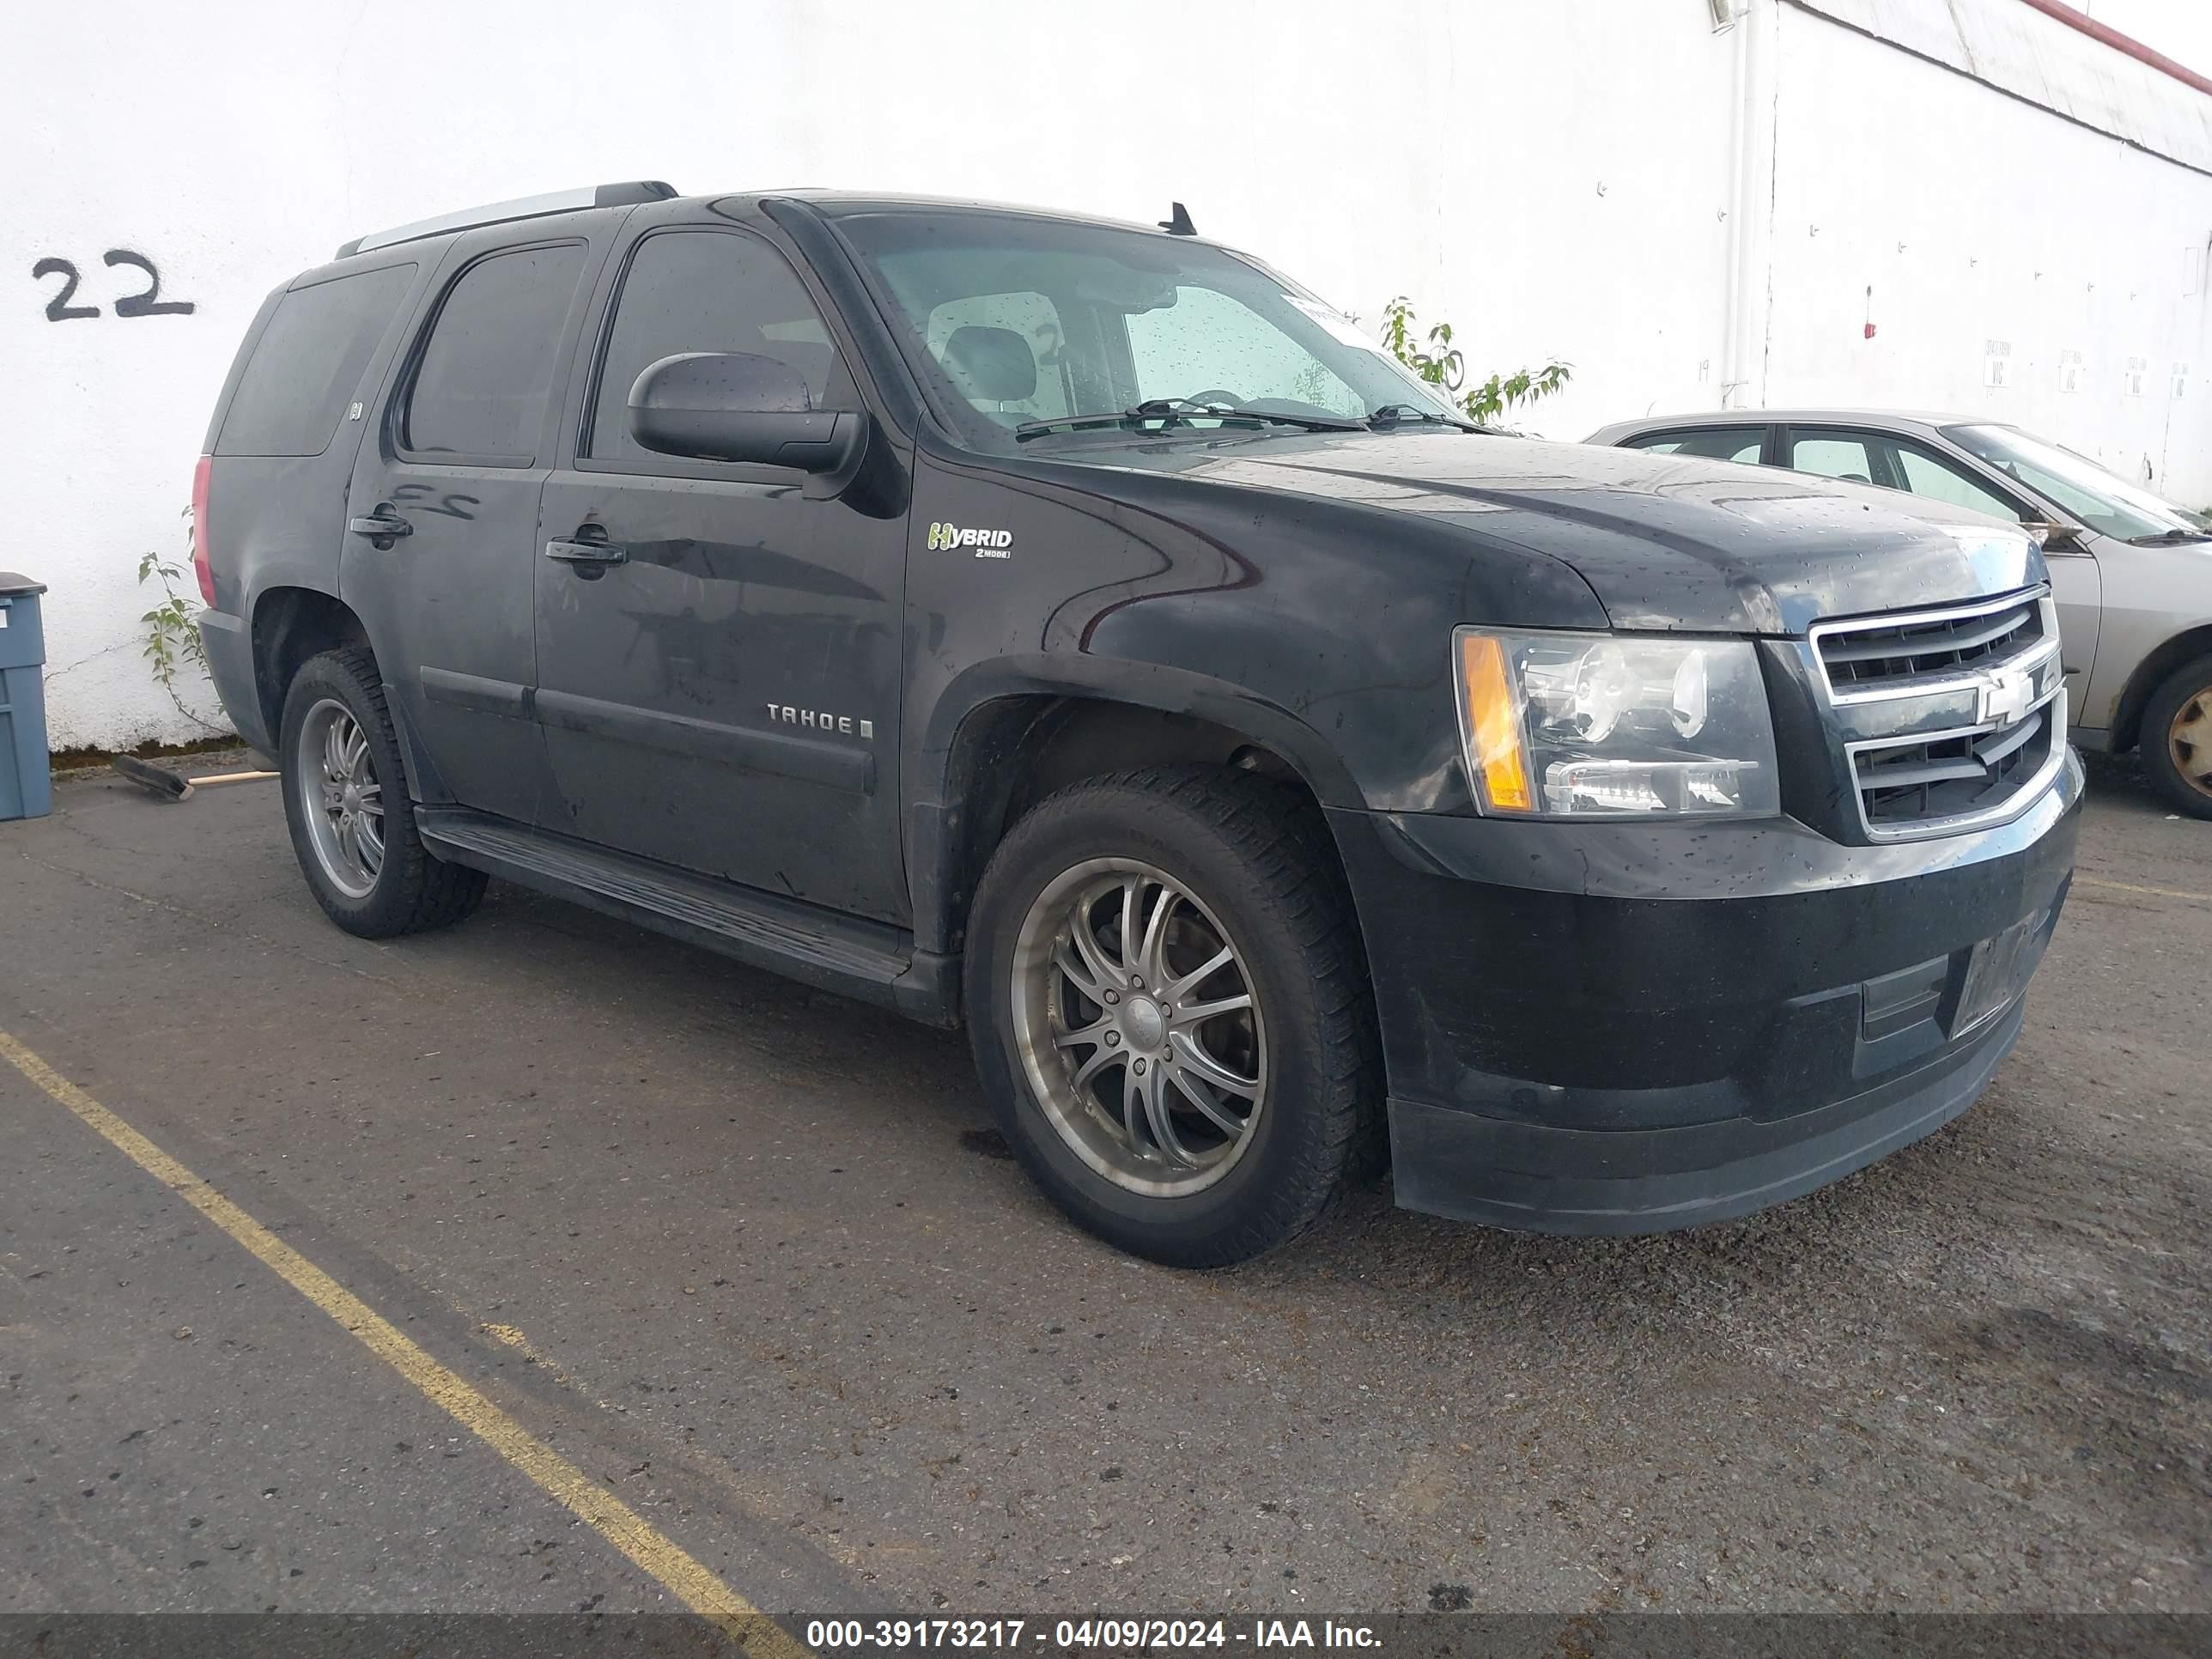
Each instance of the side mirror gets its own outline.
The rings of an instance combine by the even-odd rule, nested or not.
[[[2021,527],[2030,534],[2045,552],[2077,552],[2082,550],[2078,528],[2073,525],[2043,520],[2027,520],[2021,522]]]
[[[805,379],[786,362],[757,354],[699,352],[676,355],[657,361],[640,374],[629,395],[629,425],[637,443],[652,451],[680,457],[793,467],[808,473],[849,479],[864,450],[869,419],[864,413],[815,410]]]

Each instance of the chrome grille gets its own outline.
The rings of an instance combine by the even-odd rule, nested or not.
[[[1916,826],[1927,821],[1977,815],[2004,802],[2039,770],[2051,754],[2054,722],[2047,705],[2008,726],[1977,734],[1968,733],[1858,751],[1852,757],[1866,822],[1872,830]]]
[[[1871,684],[1939,678],[1979,664],[2008,659],[2040,638],[2039,608],[2031,599],[1993,612],[1916,618],[1896,624],[1824,637],[1820,652],[1832,684],[1844,690]]]
[[[1873,841],[1954,834],[2006,820],[2026,810],[2055,780],[2064,757],[2066,715],[2055,612],[2046,590],[2038,589],[1947,607],[1821,623],[1810,629],[1808,643],[1856,798],[1861,830]]]

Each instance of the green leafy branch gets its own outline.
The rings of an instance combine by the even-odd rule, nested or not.
[[[204,681],[208,669],[196,620],[199,608],[187,597],[185,569],[149,550],[140,558],[137,574],[138,584],[158,583],[163,600],[141,616],[144,633],[143,654],[149,662],[150,675],[179,713],[193,723],[212,732],[222,730],[186,705],[177,684],[179,670],[189,665]]]
[[[1560,391],[1572,375],[1571,365],[1555,359],[1535,369],[1522,368],[1509,375],[1493,374],[1486,380],[1468,389],[1463,353],[1453,344],[1454,331],[1450,323],[1437,323],[1423,336],[1418,331],[1416,313],[1407,296],[1390,299],[1384,309],[1382,342],[1386,349],[1427,383],[1442,387],[1471,420],[1484,425]]]

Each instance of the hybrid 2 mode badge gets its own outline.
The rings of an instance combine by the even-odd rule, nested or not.
[[[932,550],[973,547],[975,557],[988,559],[1009,559],[1012,538],[1011,531],[959,527],[951,523],[933,521],[927,528],[927,547]]]

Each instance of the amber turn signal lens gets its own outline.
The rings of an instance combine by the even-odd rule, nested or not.
[[[1535,810],[1520,719],[1499,639],[1474,632],[1461,634],[1461,677],[1469,757],[1480,779],[1488,810],[1526,813]]]

